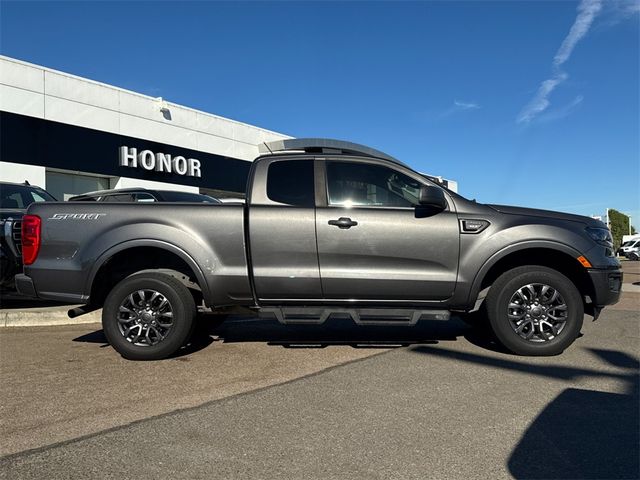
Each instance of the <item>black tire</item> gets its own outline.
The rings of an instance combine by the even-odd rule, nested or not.
[[[193,297],[187,287],[176,279],[166,274],[145,272],[127,277],[116,285],[108,295],[103,306],[102,323],[105,336],[114,349],[125,358],[132,360],[156,360],[166,358],[182,347],[189,339],[195,325],[196,307]],[[136,296],[139,290],[152,290],[162,295],[168,302],[172,315],[171,325],[163,338],[153,345],[135,344],[126,338],[119,328],[122,323],[118,319],[121,305],[132,295]]]
[[[576,287],[568,278],[557,271],[543,266],[530,265],[515,268],[504,273],[493,283],[486,299],[487,311],[492,330],[497,338],[504,347],[515,354],[533,356],[550,356],[562,353],[579,335],[583,323],[584,307],[581,295]],[[563,326],[556,335],[547,322],[551,321],[556,327],[560,324],[542,317],[547,311],[541,312],[540,308],[545,305],[551,319],[551,304],[542,302],[539,296],[543,286],[551,287],[546,292],[555,290],[566,307],[566,311],[559,308],[553,311],[555,316],[562,316]],[[531,298],[531,304],[524,300],[522,308],[510,309],[512,297],[519,299],[518,290],[525,287],[525,294]],[[509,312],[517,316],[527,313],[527,319],[514,320],[514,327],[509,317]],[[530,294],[527,285],[534,285],[534,290],[539,289],[537,294]],[[516,332],[516,328],[521,328],[522,322],[527,323],[521,333]],[[528,333],[532,335],[531,339],[524,338]],[[538,303],[533,302],[538,297]],[[556,304],[561,300],[556,300]]]

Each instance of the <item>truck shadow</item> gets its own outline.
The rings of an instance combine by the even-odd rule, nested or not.
[[[441,341],[455,341],[460,337],[469,337],[473,343],[492,350],[500,349],[487,337],[473,333],[461,320],[454,318],[448,321],[421,321],[413,327],[401,326],[359,326],[350,320],[340,319],[331,319],[320,325],[284,325],[274,320],[261,319],[256,317],[232,316],[222,323],[212,322],[204,316],[199,319],[190,343],[174,354],[171,358],[186,356],[204,349],[217,342],[228,343],[262,342],[268,345],[286,348],[324,348],[330,346],[347,346],[353,348],[376,348],[385,349],[419,345],[436,344]],[[109,346],[102,330],[98,330],[73,339],[74,342],[83,342],[100,344],[101,349]]]
[[[569,387],[564,390],[537,415],[512,451],[507,464],[510,473],[517,479],[567,479],[571,478],[598,479],[640,479],[639,361],[631,356],[619,351],[595,349],[587,349],[602,361],[606,369],[600,370],[562,366],[529,364],[506,358],[487,357],[476,354],[426,346],[418,346],[411,351],[459,362],[480,364],[492,368],[521,372],[528,375],[570,382],[582,378],[614,379],[624,381],[625,393],[614,393]]]
[[[433,344],[439,341],[454,341],[459,337],[464,335],[468,328],[460,321],[422,321],[412,327],[388,325],[359,326],[350,320],[338,318],[328,320],[320,325],[284,325],[274,320],[261,319],[253,317],[233,317],[219,325],[206,326],[204,323],[194,337],[194,342],[205,336],[214,337],[216,341],[227,343],[252,342],[264,342],[269,345],[287,348],[322,348],[335,345],[348,346],[355,348],[387,348],[400,347],[418,344]]]

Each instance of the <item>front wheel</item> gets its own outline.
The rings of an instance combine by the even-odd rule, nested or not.
[[[491,326],[497,338],[508,350],[520,355],[543,356],[557,355],[565,350],[579,335],[583,322],[584,308],[581,296],[577,288],[567,277],[552,269],[540,266],[523,266],[505,272],[493,283],[486,300],[487,310]]]
[[[127,277],[115,286],[106,299],[103,307],[102,322],[105,336],[114,349],[124,357],[133,360],[155,360],[169,357],[187,342],[193,329],[196,310],[194,299],[186,286],[176,279],[165,274],[144,272]]]

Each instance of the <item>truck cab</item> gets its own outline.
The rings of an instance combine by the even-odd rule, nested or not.
[[[296,143],[289,142],[284,153],[273,150],[269,155],[257,159],[251,172],[248,217],[250,249],[255,291],[258,301],[272,303],[282,301],[351,303],[355,301],[372,304],[410,304],[437,303],[452,297],[455,292],[459,257],[459,222],[451,194],[395,159],[379,153],[377,157],[366,157],[354,148],[353,153],[343,145],[332,148],[324,141],[312,142],[305,139],[303,155],[296,154]],[[436,197],[431,204],[420,202],[421,192]],[[279,232],[274,238],[273,229]]]

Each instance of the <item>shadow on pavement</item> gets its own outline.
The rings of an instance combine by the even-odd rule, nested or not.
[[[389,348],[420,344],[434,344],[441,340],[454,341],[469,329],[458,321],[421,321],[414,327],[398,326],[358,326],[353,321],[339,318],[331,319],[320,325],[284,325],[274,320],[251,318],[232,319],[210,329],[207,334],[217,336],[218,340],[226,343],[249,342],[265,342],[269,345],[291,348],[322,348],[332,345],[343,345],[358,348]]]
[[[421,344],[435,344],[441,341],[453,341],[469,333],[470,328],[455,319],[448,321],[421,321],[414,327],[398,326],[359,326],[350,320],[340,319],[331,319],[320,325],[284,325],[274,320],[269,320],[252,317],[231,317],[223,323],[207,320],[206,315],[198,322],[190,343],[174,354],[172,358],[185,356],[201,350],[216,342],[232,343],[255,342],[263,342],[269,345],[287,348],[324,348],[328,346],[349,346],[353,348],[390,348]],[[73,339],[74,342],[98,343],[102,348],[109,345],[102,330],[98,330]],[[476,340],[481,344],[483,340]]]
[[[186,345],[169,357],[167,359],[173,359],[183,357],[189,355],[205,348],[213,343],[214,339],[208,335],[194,335],[194,337],[189,344]],[[105,348],[110,346],[102,329],[78,337],[73,339],[74,342],[91,343],[100,344],[100,348]]]
[[[424,346],[420,346],[411,350],[417,353],[466,362],[538,376],[569,381],[582,377],[613,378],[625,382],[627,391],[623,394],[571,388],[567,388],[550,403],[535,419],[512,452],[508,462],[509,471],[516,479],[567,479],[571,478],[592,479],[640,479],[639,364],[638,360],[622,352],[609,350],[588,349],[605,363],[623,370],[617,373],[572,367],[527,364],[509,359],[485,357],[480,355]]]

